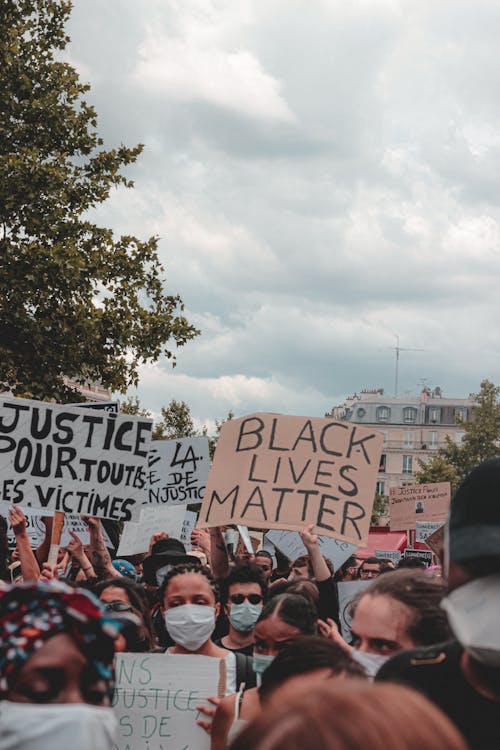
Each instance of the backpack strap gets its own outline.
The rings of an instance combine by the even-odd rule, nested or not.
[[[236,683],[238,686],[245,682],[245,690],[256,686],[256,676],[252,667],[252,657],[245,654],[235,652],[236,664]]]

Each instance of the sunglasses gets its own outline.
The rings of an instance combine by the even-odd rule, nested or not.
[[[120,600],[109,602],[104,604],[106,611],[123,612],[132,612],[134,611],[133,607],[129,604]]]
[[[234,604],[240,604],[247,600],[254,605],[262,603],[263,599],[262,595],[254,593],[252,594],[246,595],[240,594],[234,594],[230,596],[230,601]]]

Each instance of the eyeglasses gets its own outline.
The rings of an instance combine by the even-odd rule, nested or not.
[[[133,607],[129,604],[120,600],[104,603],[105,609],[109,611],[120,612],[132,612],[134,611]]]
[[[244,595],[240,593],[230,595],[230,601],[234,604],[240,604],[247,600],[252,604],[256,605],[262,603],[263,599],[262,595],[254,593],[248,595]]]

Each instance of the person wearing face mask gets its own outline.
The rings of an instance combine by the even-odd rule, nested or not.
[[[255,625],[261,613],[266,594],[266,585],[259,569],[255,564],[248,562],[235,566],[221,583],[221,598],[225,615],[228,619],[229,631],[226,635],[215,641],[216,644],[233,652],[249,655],[253,654],[253,633]]]
[[[71,748],[75,750],[111,750],[114,746],[117,721],[112,710],[114,642],[125,622],[108,615],[93,595],[85,591],[71,588],[60,582],[45,583],[24,583],[0,589],[0,750],[53,750],[57,748]]]
[[[94,584],[91,590],[97,596],[107,611],[114,612],[119,616],[124,613],[132,613],[139,619],[140,623],[138,627],[130,628],[125,628],[115,645],[115,651],[138,652],[149,652],[154,649],[156,645],[154,632],[149,611],[147,597],[143,587],[127,578],[121,577],[115,577]]]
[[[373,678],[385,662],[396,653],[419,646],[423,646],[443,641],[449,637],[450,633],[446,615],[440,605],[444,594],[444,588],[441,582],[421,571],[403,570],[388,572],[378,577],[358,595],[351,606],[352,623],[351,627],[352,641],[351,645],[346,644],[331,621],[331,637],[344,647],[364,668],[368,675]]]
[[[390,660],[377,675],[377,679],[403,682],[422,692],[449,716],[463,734],[472,750],[491,750],[500,748],[500,504],[499,499],[500,477],[500,457],[486,461],[474,468],[461,484],[452,500],[445,532],[444,568],[449,592],[443,602],[455,639],[428,648],[409,651]]]
[[[172,570],[174,566],[185,563],[195,563],[200,564],[197,558],[188,554],[183,544],[179,540],[166,537],[160,532],[152,537],[150,545],[150,553],[143,561],[143,580],[151,605],[150,614],[157,641],[160,647],[166,647],[173,644],[165,628],[162,600],[159,594],[160,588],[168,572]]]
[[[303,636],[317,634],[317,612],[308,600],[298,594],[281,594],[271,599],[263,608],[254,630],[253,668],[257,676],[257,685],[261,685],[262,675],[277,655],[287,646]],[[217,707],[211,729],[211,750],[224,750],[232,739],[248,722],[257,716],[261,709],[258,687],[244,690],[245,686],[240,684],[238,692],[223,699]]]

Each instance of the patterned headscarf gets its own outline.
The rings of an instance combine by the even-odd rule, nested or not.
[[[100,677],[108,682],[112,692],[114,673],[113,669],[114,641],[125,623],[110,616],[104,610],[98,599],[88,591],[72,588],[60,582],[40,583],[27,582],[0,588],[0,698],[4,697],[25,662],[53,636],[63,633],[70,635]]]
[[[138,577],[134,565],[128,561],[123,559],[116,559],[112,561],[113,568],[122,576],[130,579],[137,583]]]

